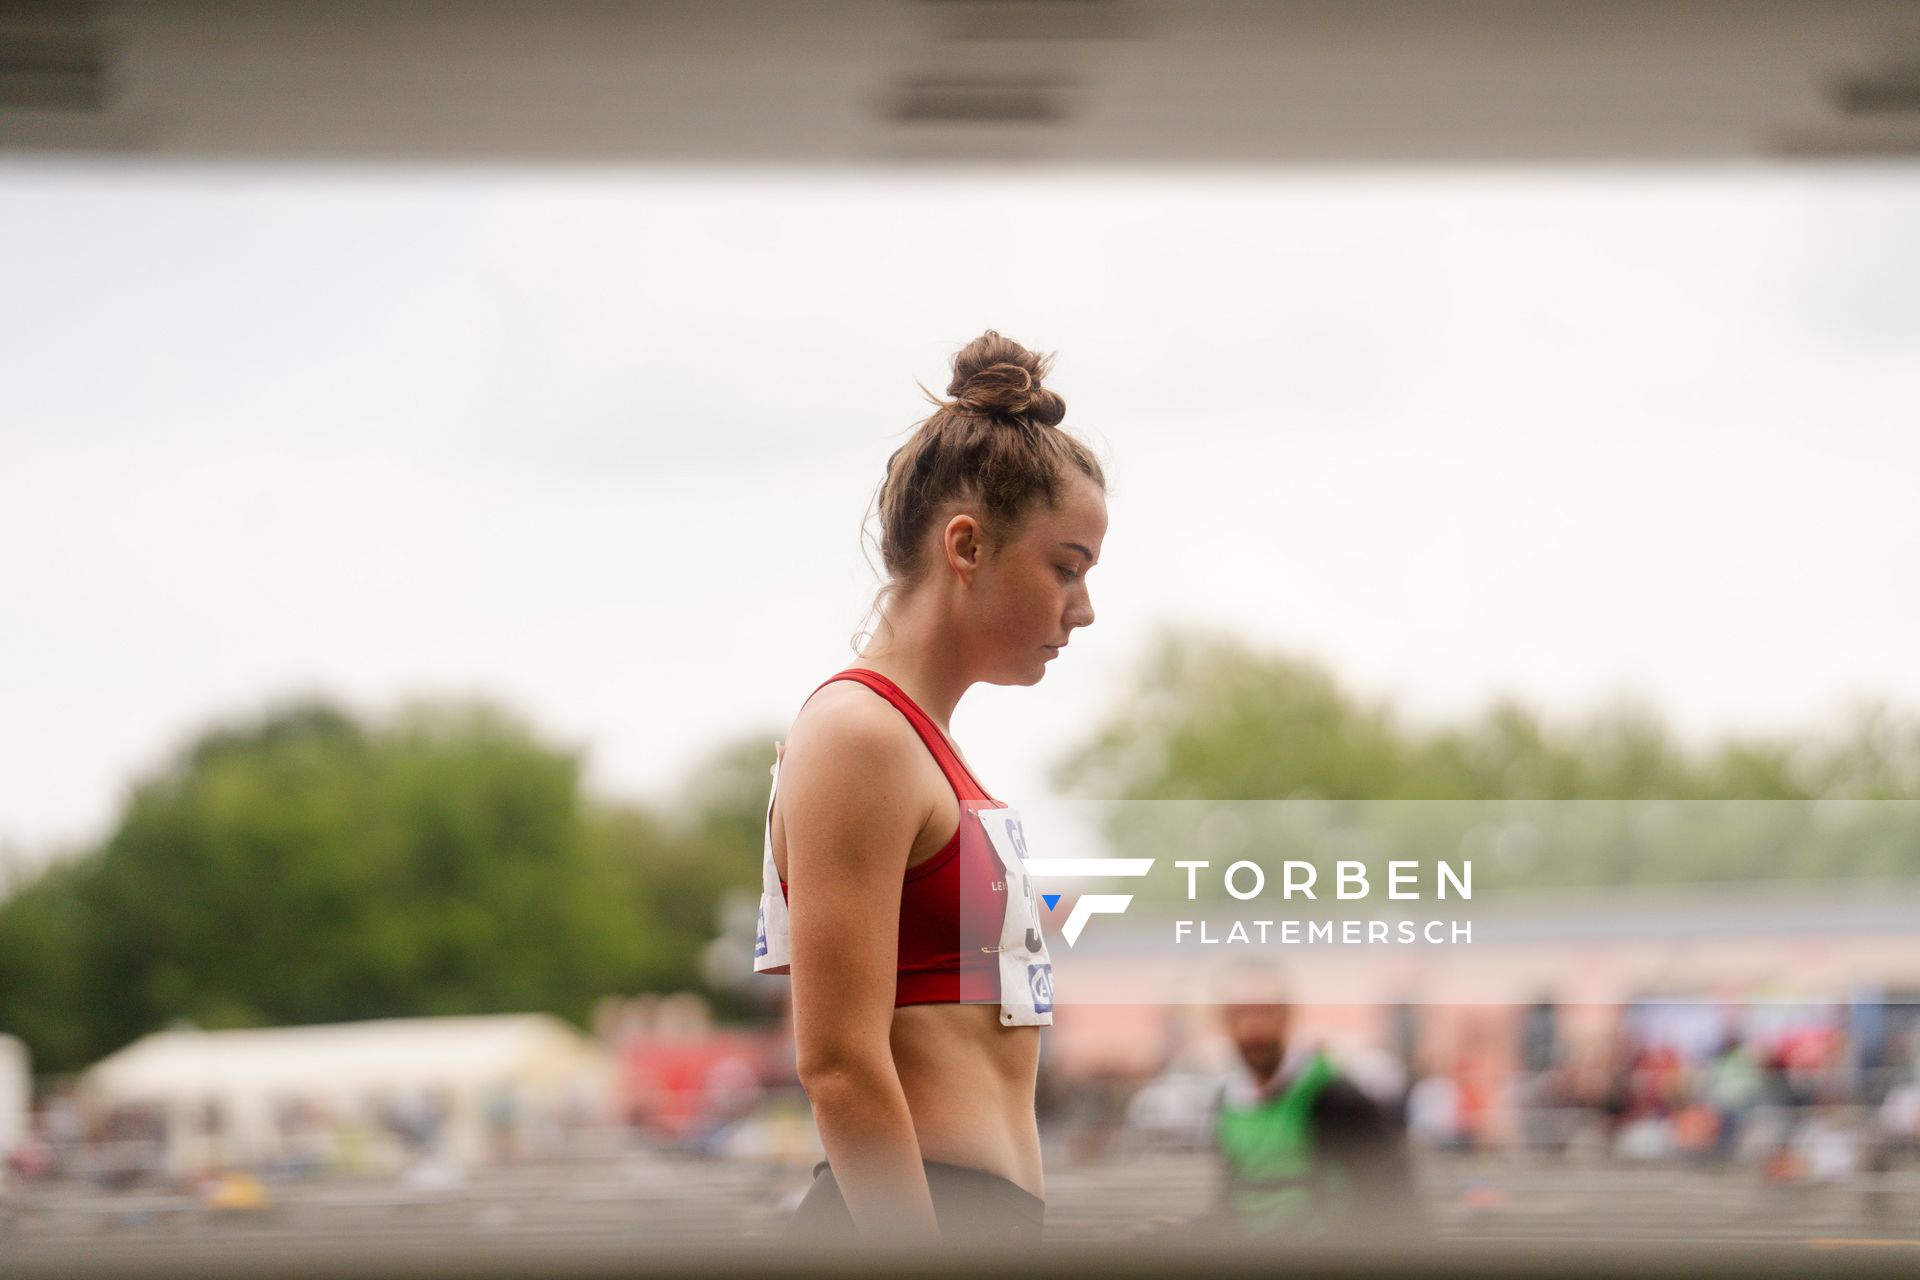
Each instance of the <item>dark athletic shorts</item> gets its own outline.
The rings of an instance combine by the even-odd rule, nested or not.
[[[1046,1201],[1007,1179],[978,1168],[930,1160],[923,1160],[938,1225],[944,1241],[987,1246],[1026,1246],[1040,1243]],[[814,1165],[814,1181],[796,1210],[783,1239],[810,1244],[851,1245],[861,1239],[827,1160]]]

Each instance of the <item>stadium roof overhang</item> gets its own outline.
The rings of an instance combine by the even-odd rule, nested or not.
[[[1351,0],[1345,3],[1115,0],[715,0],[625,3],[386,0],[128,0],[119,4],[40,0],[0,5],[0,153],[262,160],[626,162],[828,166],[970,161],[1060,164],[1422,164],[1765,161],[1813,157],[1920,157],[1920,7],[1904,0]]]

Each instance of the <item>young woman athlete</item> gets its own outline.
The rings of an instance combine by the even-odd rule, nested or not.
[[[1026,852],[1016,824],[1003,817],[999,858],[979,813],[1007,807],[974,776],[948,731],[954,708],[971,684],[1034,685],[1093,613],[1086,581],[1106,534],[1105,475],[1089,449],[1060,428],[1065,401],[1042,385],[1048,361],[990,330],[956,354],[947,397],[890,458],[877,498],[885,572],[876,631],[854,665],[830,677],[805,700],[776,761],[766,841],[770,862],[757,969],[791,973],[798,1069],[827,1155],[788,1229],[790,1240],[1014,1244],[1039,1239],[1045,1192],[1034,1104],[1041,1023],[1050,1022],[1050,966],[1027,964],[1033,992],[1003,964],[1000,934],[1009,892],[1032,886],[1004,860],[1007,840]],[[768,905],[784,915],[785,964],[768,963],[764,930]],[[1014,925],[1012,953],[1045,952],[1039,934]]]

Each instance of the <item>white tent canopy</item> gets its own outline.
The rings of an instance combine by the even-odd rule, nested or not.
[[[339,1114],[360,1110],[375,1099],[436,1097],[448,1103],[447,1130],[453,1153],[469,1157],[481,1147],[483,1106],[488,1098],[508,1091],[522,1112],[564,1099],[603,1103],[613,1066],[603,1047],[559,1019],[543,1013],[390,1019],[276,1028],[221,1030],[174,1029],[150,1034],[88,1068],[80,1080],[83,1093],[98,1105],[136,1104],[159,1107],[170,1115],[171,1146],[191,1145],[209,1104],[217,1104],[225,1118],[223,1147],[216,1158],[250,1159],[272,1154],[276,1138],[272,1122],[279,1104],[296,1099],[322,1104]],[[204,1150],[170,1153],[170,1163],[189,1164],[211,1154]]]

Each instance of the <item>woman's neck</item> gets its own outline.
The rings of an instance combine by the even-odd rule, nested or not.
[[[937,632],[913,617],[883,623],[880,647],[858,657],[857,665],[880,673],[902,689],[950,738],[952,714],[958,702],[973,681],[950,656],[930,640]]]

